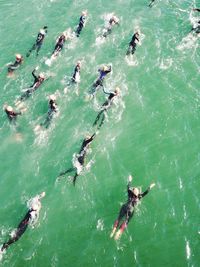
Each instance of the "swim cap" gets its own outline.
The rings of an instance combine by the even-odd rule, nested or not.
[[[103,66],[102,70],[103,68],[103,71],[108,71],[109,70],[108,66]]]
[[[55,101],[56,100],[56,96],[53,94],[49,96],[49,99]],[[43,191],[43,193],[44,193],[44,192]]]
[[[5,108],[8,112],[12,112],[13,110],[14,109],[10,106],[8,106]]]
[[[83,11],[82,10],[82,15],[85,16],[87,16],[87,10]]]
[[[77,65],[81,65],[81,61],[77,61]]]
[[[43,197],[45,197],[46,193],[44,192],[43,191],[40,195],[41,199]]]
[[[40,78],[44,79],[45,77],[44,73],[40,73],[39,76]]]
[[[45,33],[46,33],[44,29],[40,29],[40,33],[43,35],[45,35]]]
[[[22,58],[21,54],[16,54],[16,59],[21,59]]]
[[[116,87],[115,92],[116,93],[118,94],[120,92],[120,88],[118,87]]]
[[[138,196],[139,194],[139,189],[137,188],[133,188],[132,191],[135,196]]]

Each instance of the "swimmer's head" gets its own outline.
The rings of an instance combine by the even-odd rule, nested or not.
[[[116,95],[118,95],[120,91],[120,88],[118,87],[116,87],[115,91],[114,91]]]
[[[16,59],[18,60],[22,59],[22,55],[20,54],[16,54]]]
[[[49,99],[53,101],[57,100],[56,99],[56,96],[53,94],[49,96]]]
[[[82,13],[82,16],[87,16],[88,13],[87,10],[83,10],[85,11],[82,11],[81,15]]]
[[[132,188],[132,191],[135,196],[138,196],[140,192],[138,188],[134,187],[136,188]]]
[[[5,110],[9,112],[12,112],[13,110],[14,109],[10,106],[5,106]]]
[[[39,76],[40,79],[44,80],[45,78],[45,77],[44,73],[40,73]]]
[[[40,34],[45,35],[45,33],[46,33],[44,29],[41,29],[40,32]]]
[[[80,66],[81,66],[81,61],[77,61],[77,65]]]

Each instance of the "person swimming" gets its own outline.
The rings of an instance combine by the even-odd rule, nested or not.
[[[134,213],[135,208],[140,200],[146,195],[148,194],[151,189],[156,185],[153,183],[149,186],[147,190],[141,193],[139,189],[135,187],[131,187],[130,184],[132,180],[132,176],[130,175],[129,174],[128,181],[127,191],[128,195],[128,199],[126,203],[122,205],[117,220],[115,221],[113,229],[110,236],[112,238],[114,235],[117,229],[119,229],[118,230],[114,238],[116,239],[114,240],[118,240],[127,226],[131,219]],[[120,226],[119,225],[122,220],[122,222]]]
[[[22,114],[21,110],[20,112],[14,111],[14,110],[11,106],[5,105],[4,107],[4,111],[5,111],[8,117],[9,121],[15,123],[18,115],[21,115]]]
[[[81,65],[81,61],[78,61],[74,69],[74,72],[72,78],[72,82],[78,83],[79,81],[80,83],[80,73]]]
[[[79,37],[81,32],[83,28],[84,27],[85,27],[87,15],[89,15],[87,13],[87,9],[86,11],[82,11],[82,12],[81,16],[79,20],[79,24],[76,30],[76,36]]]
[[[38,70],[38,67],[37,67],[33,70],[32,75],[34,78],[34,82],[30,88],[28,88],[20,98],[20,100],[24,100],[31,96],[32,93],[37,90],[44,81],[48,79],[46,78],[45,77],[44,73],[40,73],[37,77],[37,75],[35,75],[35,71]]]
[[[23,62],[23,58],[21,54],[16,54],[16,58],[14,63],[8,64],[8,75],[12,75],[14,71],[20,67]]]
[[[133,33],[135,34],[133,35],[131,40],[129,44],[129,47],[127,51],[126,55],[132,54],[132,56],[135,52],[137,44],[139,41],[139,32],[135,32],[137,33]]]
[[[99,69],[98,70],[99,74],[99,78],[93,83],[92,90],[91,89],[92,94],[94,94],[99,86],[103,87],[101,86],[103,86],[103,82],[107,74],[111,72],[112,70],[112,69],[111,65],[107,66],[108,65],[105,65]]]
[[[70,168],[65,171],[61,172],[58,176],[59,177],[63,176],[68,173],[76,171],[75,172],[75,174],[73,178],[73,183],[75,187],[76,180],[77,178],[80,174],[83,168],[85,162],[85,158],[89,147],[91,143],[96,135],[96,133],[95,132],[92,136],[88,136],[83,140],[80,151],[79,152],[76,156],[76,160],[74,166]]]
[[[114,15],[109,19],[108,25],[103,31],[103,37],[105,38],[110,34],[111,34],[113,26],[115,25],[119,25],[119,18]]]
[[[3,244],[0,250],[0,252],[3,252],[8,249],[9,246],[19,240],[26,230],[28,226],[29,225],[33,223],[38,219],[40,210],[41,208],[41,199],[45,196],[45,192],[43,192],[39,195],[38,195],[34,198],[32,200],[31,206],[30,206],[28,211],[22,220],[19,224],[14,234],[8,241]]]
[[[49,27],[45,26],[41,29],[40,28],[39,34],[38,32],[37,38],[31,49],[30,49],[26,55],[26,57],[29,57],[33,50],[36,50],[36,55],[37,57],[39,53],[39,49],[40,50],[43,43],[45,37],[47,33],[47,28]]]
[[[63,31],[62,35],[61,35],[57,38],[55,47],[52,53],[52,56],[57,57],[61,50],[62,50],[66,40],[67,40],[68,36],[65,31],[64,33]]]
[[[104,122],[105,118],[105,113],[111,105],[115,97],[119,95],[120,89],[118,87],[113,91],[115,92],[106,92],[103,86],[103,89],[104,93],[109,95],[107,100],[103,103],[102,108],[102,109],[98,114],[93,124],[94,127],[98,122],[101,118],[101,120],[99,124],[98,129],[100,129],[100,128]]]
[[[53,94],[49,96],[49,107],[47,117],[44,122],[39,125],[46,127],[44,128],[48,128],[50,124],[53,117],[58,110],[56,100],[56,96]]]

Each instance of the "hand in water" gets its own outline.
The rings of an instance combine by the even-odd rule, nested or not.
[[[130,174],[128,177],[128,181],[131,182],[132,180],[132,176]]]
[[[155,183],[153,183],[150,185],[150,189],[152,189],[155,185]]]

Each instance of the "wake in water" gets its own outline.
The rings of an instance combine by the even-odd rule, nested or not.
[[[27,204],[28,208],[28,211],[23,219],[19,224],[16,230],[12,231],[10,239],[1,246],[0,253],[0,259],[2,259],[3,253],[5,253],[9,246],[19,240],[26,230],[29,225],[33,227],[35,227],[34,226],[39,218],[39,214],[41,207],[41,200],[44,196],[45,198],[45,192],[42,192],[41,194],[29,200]]]

